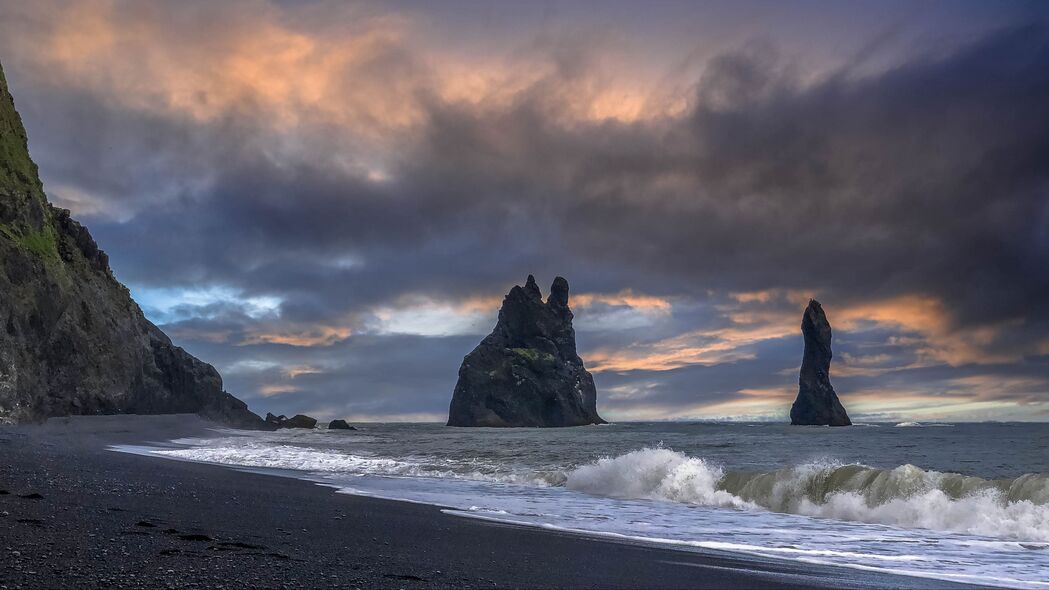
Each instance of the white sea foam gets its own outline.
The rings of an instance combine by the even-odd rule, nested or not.
[[[565,481],[561,472],[538,472],[523,470],[519,472],[501,471],[471,462],[438,461],[419,458],[415,460],[365,456],[334,449],[318,449],[280,444],[239,444],[212,446],[152,451],[157,455],[186,460],[249,467],[291,470],[319,473],[335,473],[353,475],[374,475],[400,477],[425,477],[539,485],[556,485]]]
[[[887,471],[856,464],[846,465],[829,461],[809,463],[770,472],[725,472],[722,468],[665,448],[643,449],[583,466],[568,474],[566,487],[581,492],[618,498],[665,500],[707,506],[758,509],[842,520],[959,532],[1026,541],[1049,541],[1049,475],[1026,475],[1015,479],[993,481],[955,474],[926,471],[908,464]]]
[[[612,458],[603,458],[592,464],[580,467],[568,474],[566,487],[573,490],[596,495],[633,499],[658,499],[712,506],[740,508],[757,508],[757,506],[717,487],[724,474],[720,467],[710,465],[703,460],[662,448],[655,448],[636,451]]]
[[[766,472],[727,471],[718,465],[665,448],[647,448],[599,460],[567,472],[514,470],[505,466],[417,457],[395,459],[348,453],[344,450],[308,448],[284,444],[237,442],[229,444],[153,451],[173,458],[252,467],[287,469],[318,473],[439,478],[546,486],[562,485],[579,493],[623,499],[647,499],[744,510],[761,510],[841,520],[974,534],[1020,541],[1049,542],[1049,475],[1029,474],[1014,479],[996,480],[925,470],[909,464],[886,470],[831,461],[812,462]]]

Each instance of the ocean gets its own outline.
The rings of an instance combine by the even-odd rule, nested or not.
[[[256,469],[273,470],[337,488],[340,492],[439,505],[455,515],[671,545],[680,549],[703,548],[941,579],[1017,588],[1049,588],[1049,425],[1012,423],[936,423],[862,424],[847,428],[803,427],[764,423],[657,423],[616,424],[562,429],[466,429],[433,424],[359,424],[359,431],[285,430],[269,433],[216,430],[213,437],[176,440],[150,447],[119,447],[115,450]]]

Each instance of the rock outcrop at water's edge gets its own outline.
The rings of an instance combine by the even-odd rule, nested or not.
[[[266,413],[265,422],[274,429],[282,429],[295,428],[312,429],[316,427],[318,420],[309,416],[298,414],[289,419],[285,415],[275,416],[271,413]]]
[[[504,299],[495,328],[463,361],[450,405],[448,426],[527,427],[562,427],[604,423],[596,411],[596,389],[592,377],[577,354],[572,313],[568,305],[569,287],[565,279],[557,276],[545,303],[533,276],[529,275],[524,287],[514,286]]]
[[[799,393],[790,411],[791,425],[815,425],[848,426],[852,423],[829,381],[829,370],[832,357],[831,345],[832,335],[830,324],[820,303],[811,299],[804,314],[801,326],[804,339],[804,355],[799,380]]]
[[[71,218],[68,211],[51,206],[45,195],[35,162],[29,158],[26,134],[0,67],[0,422],[40,421],[53,416],[99,414],[147,414],[192,413],[237,427],[266,428],[266,424],[241,401],[224,391],[218,371],[174,345],[164,333],[145,318],[125,287],[113,277],[106,254],[100,250],[87,229]]]

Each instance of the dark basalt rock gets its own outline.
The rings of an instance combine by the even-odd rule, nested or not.
[[[304,415],[299,414],[285,421],[282,427],[285,428],[304,428],[311,429],[316,427],[318,421],[314,418]]]
[[[575,336],[572,324],[573,315],[568,305],[569,287],[566,279],[558,277],[554,280],[549,297],[545,303],[533,277],[529,275],[525,287],[514,286],[504,299],[496,327],[463,361],[450,406],[448,426],[529,427],[560,427],[605,423],[596,412],[596,387],[576,351]]]
[[[172,344],[168,336],[146,319],[127,291],[113,276],[106,257],[86,228],[70,217],[69,211],[49,205],[34,162],[29,158],[26,135],[0,68],[0,422],[40,421],[49,417],[79,414],[146,414],[193,413],[237,427],[266,428],[265,423],[242,402],[223,390],[221,378],[215,369]]]
[[[349,430],[356,430],[356,428],[349,425],[345,420],[337,419],[329,422],[328,429]]]
[[[801,327],[804,338],[804,354],[799,381],[799,393],[790,411],[791,425],[815,425],[850,426],[851,422],[844,408],[840,402],[829,380],[829,370],[832,357],[831,347],[832,333],[830,325],[819,302],[811,300],[804,314]]]
[[[317,421],[316,419],[308,416],[299,414],[289,418],[283,415],[275,416],[268,412],[265,419],[265,423],[274,429],[289,428],[302,428],[311,429],[316,427]]]

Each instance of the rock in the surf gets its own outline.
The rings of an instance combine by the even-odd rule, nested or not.
[[[329,422],[328,427],[329,430],[356,430],[356,428],[348,424],[345,420],[340,419],[336,419]]]
[[[284,428],[306,428],[311,429],[316,427],[318,421],[314,418],[302,414],[298,414],[287,420],[285,422],[282,426]]]
[[[275,416],[268,412],[264,421],[273,428],[302,428],[311,429],[315,427],[318,421],[314,418],[300,414],[288,419],[285,415]]]
[[[51,206],[45,194],[36,165],[29,156],[26,133],[0,68],[0,327],[0,422],[31,422],[64,415],[193,413],[238,427],[266,428],[266,424],[242,402],[224,390],[218,371],[180,348],[146,318],[125,287],[112,275],[107,256],[97,245],[88,230],[71,217],[69,211]]]
[[[850,426],[851,422],[832,386],[829,377],[829,370],[832,357],[831,345],[832,335],[831,327],[822,306],[815,300],[810,300],[804,314],[801,326],[804,339],[804,355],[799,380],[799,393],[790,411],[791,425],[813,425]]]
[[[533,276],[529,275],[525,287],[514,286],[504,299],[495,328],[463,361],[450,406],[448,426],[527,427],[562,427],[605,423],[596,411],[596,389],[592,377],[577,354],[572,312],[569,307],[569,287],[565,278],[557,277],[545,302]]]

